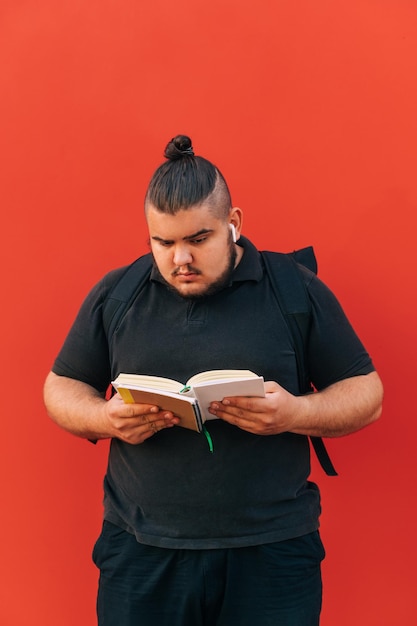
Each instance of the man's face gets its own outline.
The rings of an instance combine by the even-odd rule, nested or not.
[[[152,253],[160,273],[165,281],[182,296],[186,298],[197,298],[209,295],[221,289],[227,284],[238,258],[235,245],[232,240],[228,220],[219,217],[209,206],[203,204],[185,210],[181,210],[174,215],[164,214],[150,204],[146,211]]]

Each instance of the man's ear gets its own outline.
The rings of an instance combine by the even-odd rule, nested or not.
[[[234,207],[230,210],[229,217],[229,226],[234,236],[234,241],[237,241],[239,238],[241,233],[243,220],[243,214],[242,210],[238,207]]]

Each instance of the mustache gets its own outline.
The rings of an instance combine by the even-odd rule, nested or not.
[[[192,273],[199,275],[201,274],[201,271],[191,265],[187,265],[186,268],[186,272]],[[172,276],[177,276],[178,274],[185,273],[183,270],[182,272],[184,266],[182,266],[174,269],[171,273]]]

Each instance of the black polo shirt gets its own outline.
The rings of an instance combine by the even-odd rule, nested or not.
[[[306,437],[290,433],[270,436],[252,435],[218,419],[207,423],[214,445],[214,453],[210,452],[204,436],[179,427],[163,430],[139,446],[112,440],[105,482],[105,519],[136,535],[138,541],[155,546],[191,549],[248,546],[296,537],[317,529],[320,510],[318,486],[308,481],[310,469],[309,445]],[[233,274],[230,285],[216,294],[194,301],[185,299],[167,287],[156,269],[139,297],[130,308],[108,346],[102,323],[102,302],[124,269],[112,271],[97,284],[87,297],[55,362],[53,370],[56,374],[78,379],[103,391],[120,372],[139,373],[168,377],[183,382],[196,373],[211,369],[249,369],[269,380],[276,381],[292,393],[299,393],[294,348],[257,250],[248,240],[240,238],[245,252]],[[304,279],[312,302],[313,320],[308,349],[308,364],[313,384],[320,389],[346,377],[369,373],[374,369],[368,355],[332,293],[314,274],[303,270]]]

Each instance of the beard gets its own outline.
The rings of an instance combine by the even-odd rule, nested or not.
[[[228,255],[229,257],[227,266],[223,272],[215,281],[208,285],[205,290],[197,294],[180,294],[183,298],[191,300],[197,300],[214,295],[230,285],[232,276],[235,266],[237,255],[233,241],[228,249]]]
[[[180,296],[184,299],[192,301],[199,300],[215,294],[221,291],[231,284],[231,277],[235,268],[237,254],[234,242],[230,236],[227,250],[228,258],[228,262],[225,269],[215,281],[206,286],[206,288],[198,293],[193,294],[183,293],[165,280],[158,270],[160,278],[169,290]],[[189,265],[189,271],[196,271],[199,273],[196,269]]]

